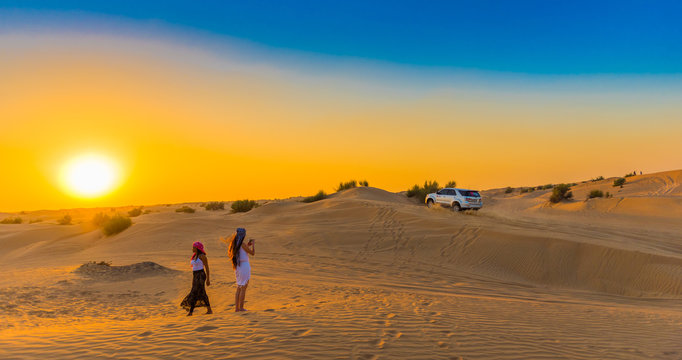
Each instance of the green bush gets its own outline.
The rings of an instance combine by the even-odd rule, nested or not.
[[[552,184],[547,184],[542,187],[543,190],[551,189],[555,186]]]
[[[614,196],[608,192],[605,193],[605,198],[611,198]]]
[[[629,173],[623,176],[626,178],[629,177],[636,176],[636,170],[635,172]]]
[[[190,207],[185,205],[180,208],[176,209],[175,212],[193,213],[195,212],[195,209],[194,209]]]
[[[214,201],[213,202],[209,202],[204,205],[204,208],[209,211],[210,211],[224,210],[224,202],[220,202]]]
[[[613,185],[614,187],[618,187],[618,186],[622,187],[625,184],[626,180],[625,178],[618,178],[614,180]]]
[[[448,181],[444,187],[447,188],[455,188],[457,184],[456,181],[449,181],[449,183]]]
[[[350,180],[352,181],[344,182],[346,183],[342,182],[340,183],[336,190],[337,192],[353,188],[357,187],[357,185],[358,185],[356,180]]]
[[[8,217],[0,221],[0,224],[20,224],[23,222],[22,218],[18,217]]]
[[[505,190],[505,194],[508,194],[513,192],[513,189],[511,187],[507,187]]]
[[[135,208],[127,212],[130,217],[136,217],[141,215],[142,213],[142,207],[138,207],[140,208]]]
[[[552,194],[550,197],[550,202],[555,203],[557,203],[565,199],[567,199],[572,198],[573,194],[570,190],[571,185],[569,184],[559,184],[555,186],[554,186]]]
[[[68,213],[61,218],[57,220],[57,223],[60,225],[70,225],[72,220],[72,218]]]
[[[318,193],[312,196],[306,197],[302,200],[300,202],[309,203],[325,199],[327,196],[327,194],[322,190],[321,189]]]
[[[30,224],[41,222],[43,221],[43,220],[39,218],[37,219],[33,219],[29,221],[29,225]]]
[[[590,180],[593,182],[604,180],[604,177],[603,176],[599,176]]]
[[[520,191],[521,194],[528,193],[530,191],[529,188],[521,188]]]
[[[111,262],[102,261],[98,262],[94,261],[91,261],[86,264],[89,264],[101,266],[111,266]]]
[[[412,188],[408,189],[406,195],[409,197],[415,197],[420,203],[424,203],[426,197],[429,193],[433,193],[439,190],[439,184],[435,181],[430,182],[426,181],[422,187],[415,185]]]
[[[366,180],[362,180],[364,181],[360,181],[359,184],[364,187],[368,187],[369,185],[368,181]]]
[[[251,210],[252,208],[257,207],[258,207],[258,203],[256,201],[252,200],[244,199],[246,200],[240,200],[233,202],[231,206],[233,214],[234,213],[243,212],[247,212]]]
[[[588,198],[589,198],[592,199],[590,198],[604,197],[604,193],[600,190],[593,190],[589,193]]]
[[[147,210],[144,210],[143,214],[150,214],[152,211],[149,209],[145,209]]]
[[[102,225],[102,229],[105,235],[109,236],[117,234],[123,231],[132,225],[132,220],[128,217],[118,214],[116,214],[110,218]]]
[[[406,196],[408,197],[412,197],[416,196],[419,192],[420,188],[418,184],[417,186],[416,184],[411,188],[409,188],[406,192]]]
[[[109,222],[110,217],[104,213],[100,212],[100,213],[95,214],[92,220],[91,221],[94,225],[98,227],[102,227],[108,220]]]

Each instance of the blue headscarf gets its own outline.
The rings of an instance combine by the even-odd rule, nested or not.
[[[240,245],[243,241],[246,235],[246,230],[243,228],[238,228],[236,229],[237,235],[237,239]]]

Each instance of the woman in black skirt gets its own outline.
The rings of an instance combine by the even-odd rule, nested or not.
[[[184,299],[180,305],[188,311],[188,316],[192,315],[195,307],[207,306],[207,314],[212,314],[212,310],[206,293],[205,286],[210,286],[210,274],[207,257],[202,242],[193,242],[193,254],[190,263],[193,269],[193,279],[191,291]]]

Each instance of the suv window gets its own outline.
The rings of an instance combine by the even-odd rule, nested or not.
[[[436,192],[436,194],[441,195],[443,195],[445,192],[445,190],[443,189],[439,190]]]
[[[459,191],[462,196],[473,197],[480,197],[480,195],[477,191],[459,190]]]
[[[451,189],[452,190],[447,190],[447,195],[456,195],[456,191]]]

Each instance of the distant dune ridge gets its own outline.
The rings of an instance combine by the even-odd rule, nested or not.
[[[573,185],[574,199],[551,205],[548,200],[551,190],[505,193],[505,188],[483,191],[484,208],[477,212],[455,213],[446,208],[429,209],[404,195],[370,187],[352,188],[308,204],[295,199],[260,201],[260,206],[242,214],[225,210],[207,211],[196,204],[144,207],[151,212],[135,217],[131,228],[107,238],[88,220],[101,209],[28,212],[20,216],[42,222],[0,225],[0,260],[11,265],[0,283],[0,358],[87,358],[109,356],[139,358],[203,356],[214,357],[291,358],[540,358],[603,359],[642,358],[679,359],[682,352],[682,170],[628,177],[623,188],[613,187],[613,178]],[[244,315],[232,313],[235,279],[219,237],[229,235],[238,225],[247,228],[247,236],[258,239],[252,264],[253,273]],[[210,263],[213,283],[208,289],[215,315],[187,318],[178,304],[189,290],[191,242],[198,240],[205,244]],[[595,188],[613,194],[613,198],[586,198]],[[57,225],[55,220],[69,212],[75,225]],[[181,205],[198,209],[192,214],[174,212]],[[123,213],[133,206],[114,210]],[[104,260],[112,265],[91,263]]]

